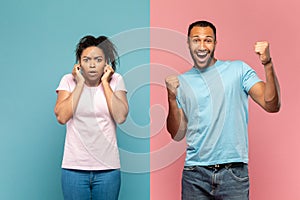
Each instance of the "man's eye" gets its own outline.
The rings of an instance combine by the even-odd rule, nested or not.
[[[83,62],[88,62],[88,59],[83,59]]]
[[[101,59],[97,59],[97,62],[101,62],[103,60]]]

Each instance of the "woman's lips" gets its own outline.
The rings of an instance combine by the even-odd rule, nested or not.
[[[96,76],[97,75],[97,71],[90,71],[87,73],[91,76]]]

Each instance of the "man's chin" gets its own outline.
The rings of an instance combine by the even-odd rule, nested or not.
[[[213,65],[214,65],[215,61],[214,63],[214,59],[208,59],[208,60],[201,62],[198,60],[194,63],[196,67],[200,69],[204,69],[209,67]]]
[[[200,69],[204,69],[208,67],[209,67],[208,62],[200,62],[202,63],[197,62],[196,64],[195,62],[195,66]]]

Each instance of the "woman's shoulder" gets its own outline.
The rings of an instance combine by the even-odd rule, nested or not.
[[[124,78],[123,77],[121,74],[115,72],[112,76],[112,80],[119,81],[119,80]]]
[[[122,77],[122,75],[116,72],[111,76],[114,78],[118,78]]]
[[[73,75],[69,73],[70,74],[64,74],[62,77],[62,79],[73,80],[74,79]]]
[[[75,82],[74,78],[72,74],[64,74],[61,79],[61,81],[71,83]]]
[[[61,79],[61,84],[66,84],[72,86],[76,85],[75,79],[74,78],[72,74],[64,74]]]

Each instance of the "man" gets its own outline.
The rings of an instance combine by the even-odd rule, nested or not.
[[[190,25],[188,31],[188,46],[194,62],[193,68],[179,76],[170,76],[165,79],[168,93],[169,112],[167,119],[167,128],[173,139],[178,141],[186,137],[187,145],[185,165],[182,176],[182,199],[187,200],[212,199],[235,200],[249,199],[248,154],[248,135],[247,131],[248,117],[248,95],[267,112],[278,112],[280,108],[280,102],[279,85],[275,73],[269,49],[269,43],[264,41],[255,43],[255,50],[265,70],[266,82],[260,80],[254,70],[242,61],[220,61],[213,56],[217,42],[216,37],[216,27],[208,21],[197,21]]]

